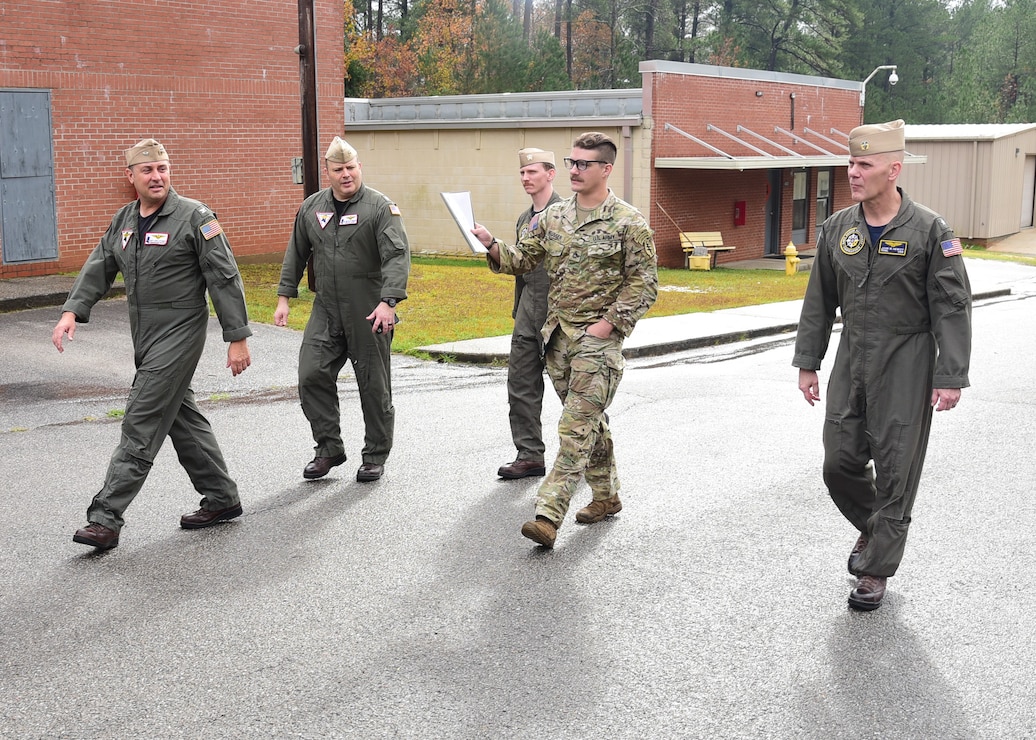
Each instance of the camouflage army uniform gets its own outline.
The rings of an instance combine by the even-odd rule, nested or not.
[[[536,513],[560,527],[580,478],[585,477],[596,501],[616,497],[619,487],[611,436],[605,412],[613,399],[624,369],[622,343],[657,297],[656,256],[652,233],[641,213],[609,191],[607,199],[579,224],[575,195],[547,209],[527,236],[512,247],[499,243],[500,265],[489,262],[494,271],[516,274],[527,272],[543,261],[550,279],[547,316],[541,332],[546,345],[545,359],[547,371],[563,405],[559,426],[560,447],[556,461],[538,491]],[[611,337],[604,340],[587,334],[585,329],[603,318],[616,328]]]
[[[962,256],[944,219],[916,203],[900,190],[902,200],[898,214],[884,229],[877,244],[872,244],[861,205],[855,205],[836,213],[823,224],[798,326],[793,366],[817,371],[828,347],[836,308],[841,310],[843,326],[838,350],[828,385],[824,434],[824,479],[835,505],[869,541],[854,567],[861,573],[881,577],[894,576],[902,558],[927,446],[932,416],[931,397],[933,388],[967,388],[971,338],[971,291]]]
[[[139,235],[139,201],[125,205],[114,217],[108,229],[84,265],[61,311],[74,313],[77,322],[88,323],[92,306],[106,294],[117,274],[122,273],[125,282],[136,371],[123,418],[121,440],[111,458],[105,481],[88,509],[87,520],[117,531],[124,525],[123,514],[143,485],[166,437],[171,438],[179,460],[202,497],[201,507],[210,511],[228,508],[240,503],[236,482],[231,478],[210,424],[198,408],[190,384],[204,347],[209,316],[207,290],[223,329],[223,341],[232,342],[250,337],[243,286],[233,254],[214,213],[202,203],[180,196],[171,188],[147,234]]]
[[[514,324],[509,355],[507,384],[510,426],[513,441],[518,452],[517,459],[542,461],[545,453],[541,419],[544,386],[543,373],[544,367],[542,329],[546,316],[548,291],[550,280],[542,263],[531,271],[515,277]],[[520,241],[537,223],[541,215],[530,208],[521,213],[516,225],[516,235]],[[545,207],[562,199],[554,192]]]
[[[410,263],[409,245],[399,208],[383,194],[363,184],[337,218],[332,188],[324,189],[306,199],[299,210],[283,263],[277,295],[291,298],[298,296],[298,285],[311,253],[314,258],[317,292],[303,337],[299,359],[299,394],[303,411],[310,423],[317,457],[334,457],[345,453],[341,432],[337,378],[347,359],[352,363],[357,382],[365,428],[362,462],[383,465],[389,456],[394,437],[394,409],[391,392],[391,344],[393,332],[373,333],[367,317],[383,298],[405,299]]]

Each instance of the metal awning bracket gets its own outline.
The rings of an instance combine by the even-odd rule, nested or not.
[[[785,130],[780,127],[775,126],[774,130],[791,138],[794,143],[799,143],[823,154],[830,156],[837,156],[830,152],[814,144],[791,132]]]
[[[754,132],[739,124],[736,129],[739,133],[743,132],[755,137],[780,150],[792,156],[798,157],[802,157],[803,155],[779,144],[759,134]]]
[[[672,130],[691,140],[716,154],[729,159],[734,159],[733,156],[684,131],[669,123],[666,123],[664,127],[664,131]]]
[[[734,135],[727,132],[711,124],[706,124],[706,131],[714,131],[743,146],[746,148],[751,150],[764,157],[773,157],[773,155],[763,150],[748,143]]]

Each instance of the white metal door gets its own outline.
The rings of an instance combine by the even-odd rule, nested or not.
[[[1036,156],[1026,156],[1024,167],[1020,228],[1027,228],[1034,226],[1034,211],[1036,211]]]

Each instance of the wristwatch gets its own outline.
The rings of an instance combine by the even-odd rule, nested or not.
[[[382,298],[381,301],[387,304],[390,308],[394,308],[397,304],[397,299],[389,297],[390,298]]]

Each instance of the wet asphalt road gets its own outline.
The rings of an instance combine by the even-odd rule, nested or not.
[[[54,308],[0,315],[0,459],[6,488],[0,507],[7,528],[0,607],[0,737],[712,738],[1015,738],[1036,736],[1032,573],[1036,568],[1033,369],[1036,365],[1036,284],[1027,272],[1017,295],[976,305],[972,385],[955,411],[937,414],[905,561],[880,611],[864,615],[847,610],[845,559],[856,537],[826,497],[820,478],[822,410],[807,406],[796,389],[790,335],[630,362],[611,413],[626,508],[614,519],[589,527],[567,521],[552,552],[534,546],[517,532],[531,512],[536,480],[500,482],[494,470],[513,456],[506,419],[505,369],[393,359],[398,438],[383,481],[355,483],[362,432],[353,380],[344,375],[340,386],[349,462],[319,482],[301,480],[312,445],[294,390],[299,333],[256,325],[251,370],[231,379],[215,323],[194,385],[242,491],[245,516],[223,526],[191,533],[177,527],[179,515],[197,508],[197,498],[168,444],[132,507],[118,549],[100,555],[71,542],[120,432],[109,411],[121,409],[133,371],[123,300],[103,302],[63,356],[48,343]],[[543,416],[549,430],[557,419],[558,402],[550,395]]]

